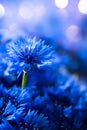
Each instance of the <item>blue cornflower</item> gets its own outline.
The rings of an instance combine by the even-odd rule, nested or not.
[[[25,130],[47,130],[48,129],[48,125],[49,121],[46,119],[48,118],[43,115],[45,114],[40,114],[36,111],[34,110],[30,111],[32,110],[28,110],[27,114],[24,116],[19,116],[22,118],[19,118],[19,120],[15,122],[15,126],[14,126],[16,130],[20,130],[18,129]]]
[[[8,56],[9,60],[15,65],[13,66],[17,65],[21,68],[20,72],[21,71],[24,69],[30,70],[30,68],[32,68],[34,66],[42,65],[46,64],[51,63],[52,60],[54,56],[53,57],[53,52],[52,47],[49,46],[44,43],[44,41],[38,40],[37,42],[36,38],[31,38],[33,39],[27,38],[25,39],[17,40],[19,41],[15,42],[9,43],[7,46]]]
[[[26,89],[17,88],[16,86],[11,89],[8,90],[2,86],[0,86],[0,130],[5,130],[3,129],[10,130],[14,130],[14,126],[13,125],[15,120],[19,120],[17,119],[21,116],[18,116],[23,113],[24,114],[26,113],[26,109],[27,109],[30,98],[30,96],[28,92],[27,93]]]
[[[5,102],[5,97],[7,94],[7,90],[5,89],[1,86],[0,87],[0,130],[5,130],[3,129],[12,130],[10,129],[15,130],[13,128],[8,121],[8,116],[9,118],[11,114],[12,116],[12,114],[15,110],[14,106],[11,106],[11,104],[8,100],[8,102]]]
[[[87,91],[86,87],[83,91],[83,89],[71,76],[65,83],[59,86],[56,86],[45,88],[46,91],[45,92],[44,100],[42,100],[40,96],[39,100],[39,104],[38,105],[39,111],[45,112],[48,119],[50,123],[50,127],[53,129],[58,130],[66,130],[64,129],[71,130],[69,129],[78,130],[76,129],[82,130],[87,128],[86,122],[87,116],[87,104],[86,106],[87,100]],[[37,105],[35,105],[36,101],[38,101],[37,98],[35,102],[35,99],[33,103],[33,108],[36,109],[37,109]],[[45,106],[45,107],[42,106],[46,105]],[[44,109],[39,109],[42,108]]]
[[[29,104],[30,98],[31,98],[31,94],[25,89],[17,88],[19,87],[14,86],[14,87],[8,90],[8,96],[11,100],[12,103],[15,104],[16,107],[18,108],[22,107],[26,108]]]

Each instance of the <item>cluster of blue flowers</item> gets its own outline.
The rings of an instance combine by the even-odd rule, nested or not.
[[[79,83],[79,81],[75,79],[73,75],[69,74],[65,74],[61,72],[58,68],[62,65],[61,60],[58,60],[58,55],[54,53],[53,48],[49,45],[46,43],[42,41],[35,38],[20,38],[16,41],[12,40],[4,45],[0,43],[0,50],[4,50],[0,53],[0,109],[0,130],[55,130],[87,130],[87,90],[86,85],[87,84]]]

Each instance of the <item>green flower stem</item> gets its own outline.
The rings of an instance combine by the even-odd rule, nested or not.
[[[22,83],[22,88],[25,88],[27,80],[28,74],[26,70],[23,70]]]

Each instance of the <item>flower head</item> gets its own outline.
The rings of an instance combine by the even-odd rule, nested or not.
[[[15,87],[12,87],[14,88],[8,90],[2,86],[0,86],[0,130],[4,130],[5,129],[10,130],[14,130],[14,126],[9,122],[15,122],[13,121],[18,120],[19,116],[19,114],[20,114],[24,113],[25,115],[26,109],[28,107],[28,103],[30,98],[29,93],[27,93],[26,89],[24,89],[26,90]]]
[[[47,130],[48,128],[48,123],[49,123],[47,119],[48,118],[43,115],[45,114],[38,114],[38,112],[33,110],[31,111],[30,109],[25,116],[20,116],[19,121],[18,119],[18,123],[16,120],[15,125],[15,129],[17,130],[21,129],[22,130],[26,130],[24,129],[29,130]]]
[[[7,48],[10,61],[15,65],[21,66],[20,67],[22,70],[26,68],[28,70],[34,66],[42,65],[46,64],[51,63],[52,60],[54,56],[53,55],[52,47],[49,46],[44,43],[45,42],[40,40],[38,41],[37,42],[36,38],[31,39],[30,38],[24,39],[19,40],[16,42],[15,42],[8,44]]]

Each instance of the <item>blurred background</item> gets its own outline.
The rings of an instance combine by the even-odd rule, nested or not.
[[[64,68],[65,66],[69,72],[79,76],[79,77],[83,78],[87,78],[87,0],[0,0],[0,48],[8,42],[12,39],[16,39],[19,37],[26,35],[37,36],[35,37],[41,38],[47,42],[48,44],[52,44],[54,47],[56,51],[62,60],[61,64]],[[3,50],[1,49],[0,49],[1,52]]]

